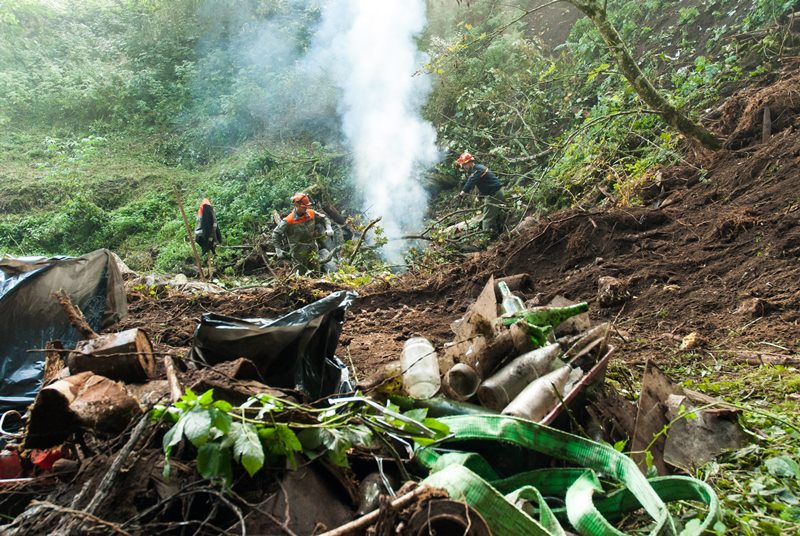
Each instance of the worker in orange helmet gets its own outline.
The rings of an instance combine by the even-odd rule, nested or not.
[[[203,256],[209,252],[215,253],[216,245],[220,244],[222,240],[221,233],[216,218],[213,206],[208,198],[204,198],[201,203],[197,213],[195,232],[195,241],[200,245]]]
[[[497,176],[485,166],[476,162],[474,156],[468,152],[463,152],[455,162],[465,173],[466,178],[458,197],[466,196],[473,188],[477,188],[479,196],[483,201],[483,210],[481,224],[483,231],[487,232],[492,239],[497,238],[501,231],[500,213],[505,201],[500,182]]]
[[[298,192],[291,198],[294,208],[292,212],[281,220],[272,233],[272,237],[276,252],[277,258],[284,258],[288,248],[289,256],[297,265],[301,273],[319,270],[321,259],[325,262],[329,261],[330,252],[325,246],[321,249],[318,244],[318,240],[325,240],[334,234],[330,221],[323,213],[311,209],[311,201],[308,195],[302,192]]]

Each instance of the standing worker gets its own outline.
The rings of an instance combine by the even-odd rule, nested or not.
[[[479,196],[483,201],[483,210],[481,224],[483,231],[488,233],[491,239],[497,238],[501,231],[501,225],[499,220],[500,212],[505,200],[499,179],[486,166],[476,163],[474,157],[469,152],[463,152],[455,162],[465,172],[466,180],[458,195],[463,198],[473,187],[477,187]]]
[[[208,198],[204,198],[201,203],[197,213],[196,225],[194,233],[196,242],[200,245],[203,255],[210,253],[215,253],[216,245],[220,244],[222,240],[220,231],[212,204]]]
[[[299,191],[292,198],[294,209],[289,215],[282,219],[272,233],[272,237],[277,257],[283,259],[286,255],[284,247],[288,246],[289,256],[298,266],[301,273],[319,270],[320,260],[327,262],[330,252],[325,248],[320,249],[317,243],[317,239],[324,239],[332,237],[334,233],[329,220],[325,215],[309,208],[311,204],[309,196]]]

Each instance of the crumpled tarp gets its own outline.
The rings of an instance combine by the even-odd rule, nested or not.
[[[210,313],[204,314],[195,331],[192,349],[192,358],[209,365],[244,357],[254,362],[265,381],[270,387],[295,389],[315,400],[332,394],[352,391],[347,368],[334,354],[342,328],[346,309],[358,295],[350,291],[339,291],[277,319],[242,319]]]
[[[57,289],[64,289],[75,305],[81,309],[93,330],[99,331],[127,316],[127,305],[122,277],[113,255],[109,250],[101,249],[79,257],[29,257],[0,259],[0,370],[0,413],[11,409],[22,410],[32,402],[42,383],[45,355],[40,352],[28,352],[33,349],[43,349],[48,341],[60,340],[65,348],[72,348],[82,337],[69,323],[64,311],[52,296]]]

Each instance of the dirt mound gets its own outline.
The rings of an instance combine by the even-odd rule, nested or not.
[[[789,70],[783,71],[775,82],[763,87],[749,88],[731,97],[720,109],[721,116],[720,125],[722,132],[731,133],[725,144],[725,148],[735,150],[754,145],[762,142],[762,135],[765,129],[772,135],[778,134],[789,128],[797,128],[800,111],[800,78],[795,65]]]

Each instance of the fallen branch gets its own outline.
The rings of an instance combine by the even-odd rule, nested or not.
[[[172,356],[168,355],[164,357],[165,369],[170,389],[170,398],[173,403],[179,400],[182,394],[180,383],[176,374],[174,362]]]
[[[31,504],[32,507],[38,507],[44,509],[53,510],[57,512],[62,513],[81,518],[85,521],[89,521],[102,526],[116,534],[119,534],[125,536],[130,536],[130,533],[122,529],[119,525],[99,518],[87,512],[57,505],[46,501],[40,501],[34,500]]]
[[[68,294],[62,288],[53,293],[53,296],[63,309],[71,325],[82,334],[85,339],[94,339],[99,336],[89,325],[80,309],[73,304]]]
[[[382,217],[379,217],[369,223],[362,232],[350,257],[348,263],[352,265],[368,231],[382,219]]]
[[[150,418],[148,414],[145,414],[131,433],[130,437],[117,456],[98,486],[91,500],[84,511],[92,515],[97,511],[104,501],[114,485],[123,466],[136,445],[146,430],[150,423]]]
[[[381,512],[379,508],[365,515],[335,529],[322,534],[319,536],[344,536],[355,533],[361,529],[365,528],[377,521]],[[430,488],[425,486],[419,486],[414,490],[399,497],[389,503],[390,508],[396,509],[403,508],[411,503]]]

